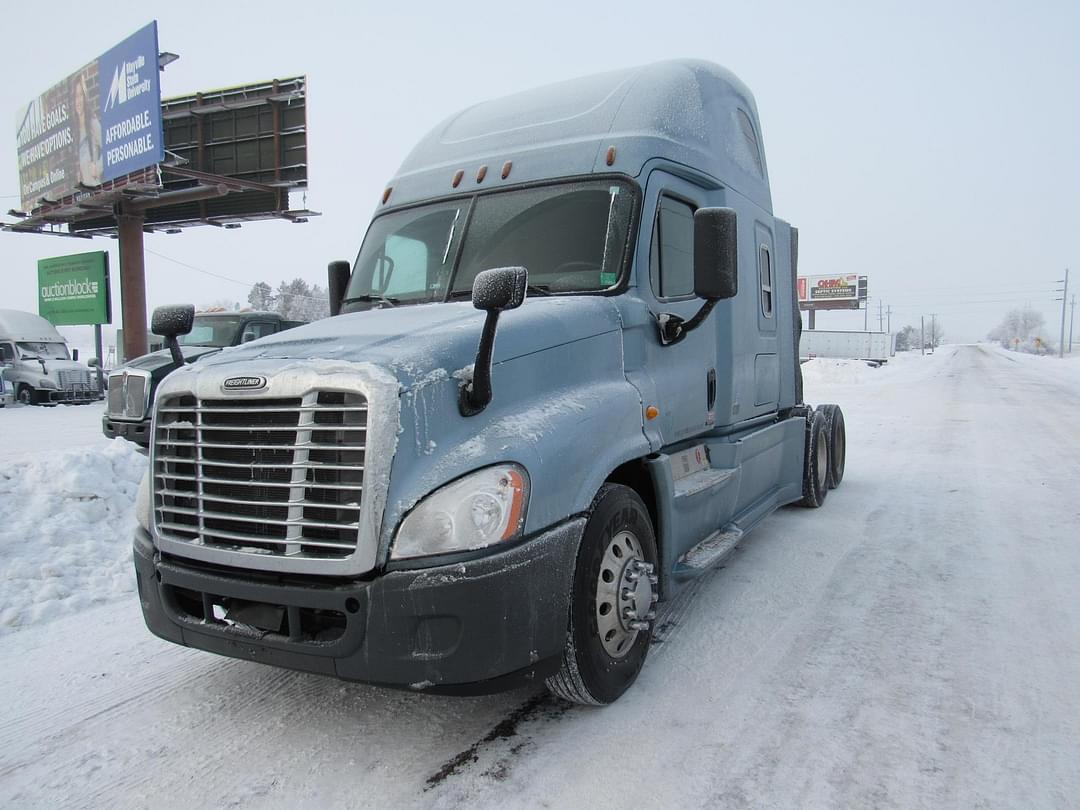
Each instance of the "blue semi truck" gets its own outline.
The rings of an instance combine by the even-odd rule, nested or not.
[[[657,605],[718,563],[744,533],[785,503],[817,507],[843,476],[846,432],[839,407],[804,404],[798,354],[797,231],[774,215],[756,105],[748,89],[728,71],[706,62],[673,61],[571,81],[472,106],[443,122],[420,141],[387,185],[355,262],[330,262],[331,318],[226,351],[168,375],[154,401],[149,477],[141,488],[134,558],[145,622],[161,638],[216,653],[345,679],[443,693],[485,693],[541,681],[563,699],[593,705],[613,702],[635,681],[649,649]],[[155,311],[153,330],[173,341],[191,327],[190,308]]]

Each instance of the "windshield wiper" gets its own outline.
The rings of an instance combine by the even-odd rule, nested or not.
[[[400,303],[400,299],[393,297],[367,294],[344,299],[343,303],[347,304],[357,302],[378,302],[387,304],[391,306],[396,306]]]
[[[549,286],[543,285],[528,284],[526,289],[528,294],[534,294],[544,296],[550,296],[552,293]]]

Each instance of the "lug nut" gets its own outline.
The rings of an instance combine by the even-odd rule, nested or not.
[[[648,621],[655,620],[656,616],[655,610],[651,610],[646,613],[644,618]]]
[[[621,594],[621,598],[628,601],[633,598],[634,593],[631,589],[627,587],[623,587]]]
[[[638,571],[633,569],[626,571],[625,578],[627,581],[632,583],[637,581],[639,579],[640,575]]]
[[[658,585],[658,576],[655,574],[649,574],[649,581],[652,586]]]
[[[632,621],[637,619],[637,615],[636,611],[629,607],[625,607],[623,611],[623,619],[627,621]]]
[[[647,630],[649,626],[648,622],[644,621],[634,621],[629,623],[630,629],[637,631],[643,631]]]

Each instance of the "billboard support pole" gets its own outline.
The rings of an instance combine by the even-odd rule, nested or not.
[[[816,310],[811,308],[807,311],[809,312],[808,319],[808,329],[813,331],[816,327]]]
[[[96,368],[97,388],[99,394],[104,394],[104,389],[102,364],[104,363],[103,350],[102,329],[101,324],[94,324],[95,348],[98,364]]]
[[[124,354],[126,358],[140,357],[148,352],[143,234],[144,214],[140,211],[130,211],[122,202],[117,209],[120,262],[121,296]]]

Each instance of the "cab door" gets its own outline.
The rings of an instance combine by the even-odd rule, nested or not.
[[[639,265],[638,282],[639,294],[648,307],[654,323],[645,338],[646,367],[655,387],[656,405],[660,412],[650,427],[660,432],[661,445],[667,446],[703,433],[711,428],[716,389],[716,332],[714,318],[710,316],[699,328],[689,333],[678,343],[663,346],[655,321],[662,315],[675,315],[688,321],[705,303],[693,293],[694,211],[708,203],[704,190],[687,181],[658,170],[651,173],[646,189],[643,221],[637,255],[649,260]]]

